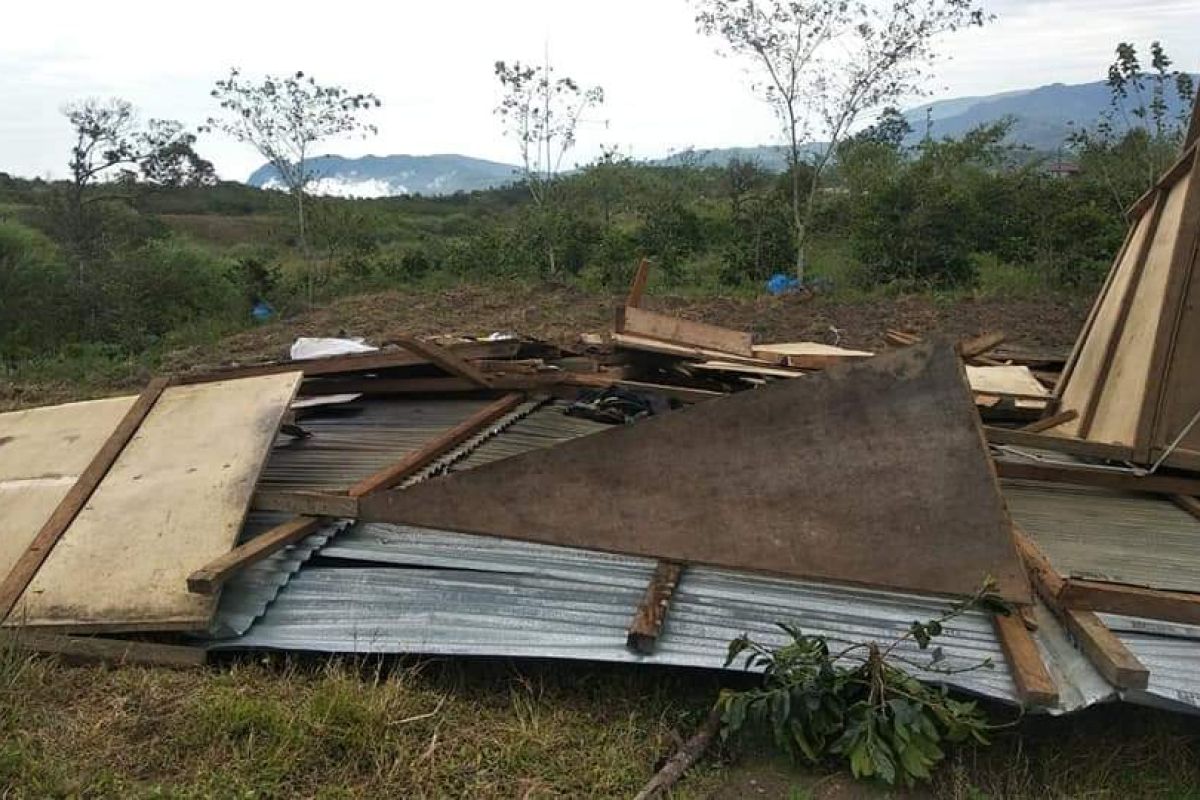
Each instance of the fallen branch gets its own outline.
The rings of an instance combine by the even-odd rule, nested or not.
[[[722,715],[719,705],[715,705],[711,710],[701,726],[658,771],[636,796],[634,800],[646,800],[659,796],[674,785],[690,767],[694,765],[709,746],[712,740],[721,729]]]

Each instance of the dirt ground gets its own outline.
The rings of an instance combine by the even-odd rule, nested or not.
[[[564,287],[504,287],[463,286],[437,292],[385,292],[344,298],[324,307],[239,333],[212,346],[184,349],[168,355],[165,366],[172,369],[282,357],[295,336],[360,336],[381,345],[402,334],[428,335],[437,334],[483,335],[502,330],[569,345],[582,333],[604,333],[611,329],[614,308],[622,299]],[[867,348],[882,348],[886,330],[896,328],[922,334],[938,331],[956,338],[990,331],[1008,332],[1011,345],[1028,350],[1065,350],[1071,346],[1088,308],[1087,299],[1005,300],[968,298],[942,301],[923,295],[852,302],[792,297],[766,298],[647,298],[647,307],[689,318],[753,332],[759,342],[807,340]]]

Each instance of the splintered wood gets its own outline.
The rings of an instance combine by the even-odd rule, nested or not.
[[[187,593],[188,574],[230,550],[236,539],[257,478],[284,413],[302,376],[297,372],[239,380],[167,388],[78,516],[58,541],[5,624],[96,630],[173,630],[206,628],[214,610],[216,598]]]

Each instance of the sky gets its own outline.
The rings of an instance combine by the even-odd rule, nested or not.
[[[143,117],[171,118],[196,127],[216,110],[207,92],[234,65],[249,77],[303,70],[320,81],[378,94],[384,105],[370,116],[379,133],[366,140],[330,141],[318,150],[346,155],[458,153],[512,163],[518,155],[493,112],[500,93],[491,65],[498,59],[539,62],[547,51],[558,72],[604,88],[607,102],[585,120],[569,163],[586,163],[608,144],[635,158],[659,157],[679,150],[778,143],[777,124],[768,107],[750,92],[751,77],[741,62],[717,56],[717,43],[697,33],[689,0],[418,0],[315,2],[304,0],[208,0],[200,4],[108,0],[104,3],[6,0],[0,20],[0,171],[22,176],[63,177],[71,136],[61,110],[65,103],[84,98],[118,96],[134,102]],[[1079,83],[1102,79],[1117,41],[1131,41],[1145,49],[1158,38],[1183,69],[1200,72],[1200,0],[983,0],[996,19],[984,28],[947,35],[938,45],[944,56],[928,86],[930,100],[979,95],[1060,82]],[[197,147],[225,179],[243,180],[263,161],[251,148],[214,134],[205,134]]]

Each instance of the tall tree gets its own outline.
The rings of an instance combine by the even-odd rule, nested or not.
[[[81,280],[92,250],[98,239],[94,221],[88,211],[89,206],[98,201],[127,197],[122,188],[140,178],[151,185],[174,186],[211,184],[215,179],[212,164],[198,156],[194,149],[195,137],[176,121],[152,119],[144,125],[140,122],[134,106],[126,100],[112,98],[105,100],[89,99],[67,105],[63,110],[74,131],[75,139],[69,163],[70,181],[66,199],[64,226],[66,236],[77,256]]]
[[[570,77],[557,77],[548,58],[542,66],[527,65],[520,62],[495,61],[494,72],[502,87],[503,96],[495,112],[505,124],[505,134],[517,142],[521,160],[522,176],[547,228],[551,231],[555,206],[555,183],[565,155],[575,146],[577,129],[587,109],[604,103],[604,93],[601,87],[585,88]],[[550,235],[547,239],[548,268],[552,275],[557,273],[554,240]]]
[[[806,267],[806,246],[811,233],[816,191],[838,145],[865,112],[921,93],[926,72],[935,58],[934,41],[939,35],[969,25],[982,25],[987,18],[971,0],[707,0],[694,0],[699,31],[722,40],[728,53],[745,59],[759,75],[753,87],[772,107],[782,126],[791,177],[791,216],[796,238],[795,265],[797,276],[803,279]],[[806,162],[812,169],[800,169]]]
[[[301,248],[307,251],[307,234],[305,214],[305,192],[314,177],[308,165],[313,145],[326,139],[357,134],[364,135],[377,133],[376,127],[361,120],[360,114],[382,104],[373,93],[353,93],[342,87],[321,85],[301,71],[285,77],[267,76],[257,83],[244,79],[237,68],[232,68],[227,78],[217,81],[211,95],[218,103],[224,115],[209,118],[204,129],[220,131],[243,143],[253,146],[272,166],[295,200],[298,238]]]

